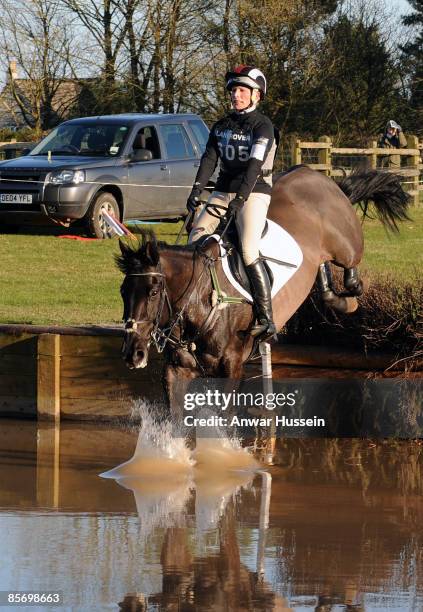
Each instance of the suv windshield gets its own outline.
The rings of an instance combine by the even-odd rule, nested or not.
[[[96,124],[64,124],[56,128],[33,149],[30,154],[31,156],[40,155],[47,155],[50,151],[52,155],[71,155],[107,157],[116,157],[121,151],[129,129],[128,125],[110,124]]]

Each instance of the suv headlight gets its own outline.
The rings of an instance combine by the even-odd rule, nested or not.
[[[64,170],[53,172],[49,175],[48,182],[55,184],[69,184],[71,183],[76,184],[81,183],[85,181],[85,172],[82,170],[78,170],[64,169]]]

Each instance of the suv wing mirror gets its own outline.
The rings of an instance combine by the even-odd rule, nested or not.
[[[135,149],[130,155],[130,161],[132,162],[145,161],[149,161],[153,159],[153,155],[151,151],[147,149],[141,148],[139,149]]]

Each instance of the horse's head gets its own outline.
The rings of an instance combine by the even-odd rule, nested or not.
[[[120,242],[121,255],[116,258],[117,265],[125,275],[121,288],[121,293],[124,305],[123,319],[125,324],[125,334],[122,349],[123,358],[130,369],[143,368],[147,365],[149,348],[152,340],[152,336],[157,329],[163,312],[165,294],[166,288],[164,275],[161,270],[159,249],[154,234],[150,232],[142,232],[141,241],[134,247]]]

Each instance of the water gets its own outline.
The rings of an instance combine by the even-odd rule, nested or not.
[[[204,440],[196,452],[181,439],[169,439],[169,430],[151,423],[148,432],[117,427],[67,423],[56,429],[31,422],[2,420],[0,431],[0,590],[63,590],[64,604],[59,610],[234,610],[357,611],[423,611],[423,446],[416,442],[311,439],[277,440],[271,467],[260,461],[268,455],[268,448],[258,448],[255,460],[236,444],[225,439]]]

